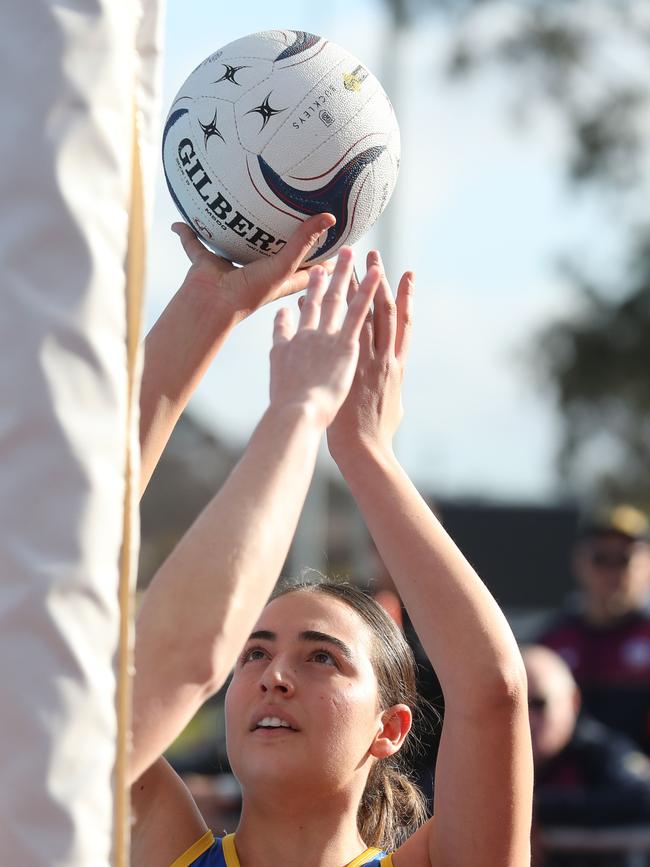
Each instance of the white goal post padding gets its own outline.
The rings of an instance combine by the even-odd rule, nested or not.
[[[0,40],[2,131],[0,138],[0,299],[0,578],[0,861],[22,867],[102,867],[109,864],[113,842],[116,723],[116,666],[119,622],[118,567],[123,524],[127,433],[126,268],[135,100],[143,112],[142,137],[152,142],[157,104],[156,68],[160,52],[160,0],[85,0],[73,3],[62,0],[12,0],[4,6]],[[142,160],[147,168],[155,164],[157,153]]]

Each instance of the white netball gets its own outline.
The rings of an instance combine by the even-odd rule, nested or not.
[[[208,57],[190,74],[174,99],[165,124],[162,146],[164,172],[171,195],[184,219],[212,250],[240,264],[277,253],[300,222],[319,212],[332,212],[337,221],[305,261],[311,264],[331,257],[342,244],[353,244],[369,230],[384,209],[394,189],[399,166],[400,138],[395,113],[379,81],[358,58],[329,40],[302,31],[276,30],[253,34],[232,42]]]

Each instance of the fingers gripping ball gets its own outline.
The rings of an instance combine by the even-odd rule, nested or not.
[[[353,244],[374,224],[390,198],[397,178],[400,147],[399,129],[392,106],[378,80],[348,51],[325,39],[301,31],[279,30],[258,33],[238,39],[209,56],[189,75],[172,104],[163,133],[163,165],[170,194],[185,220],[215,252],[241,264],[277,253],[300,222],[319,212],[333,213],[337,221],[308,256],[310,265],[328,258],[343,244]]]

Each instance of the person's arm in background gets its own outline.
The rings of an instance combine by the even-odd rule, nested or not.
[[[281,251],[272,257],[262,259],[240,268],[210,252],[185,223],[175,223],[173,228],[180,238],[191,265],[184,281],[146,337],[140,403],[141,488],[142,495],[178,419],[206,370],[233,327],[264,304],[304,289],[309,278],[309,269],[300,269],[301,264],[322,233],[335,223],[333,215],[319,214],[302,223]]]
[[[366,320],[360,339],[360,359],[351,392],[328,431],[329,448],[359,506],[379,552],[401,596],[418,635],[440,679],[445,699],[445,719],[436,771],[436,815],[401,848],[394,857],[395,867],[520,867],[529,865],[533,775],[524,668],[514,637],[498,605],[428,507],[394,456],[392,440],[402,415],[401,385],[410,332],[412,275],[407,273],[400,282],[396,305],[384,278],[375,295],[374,315]],[[371,255],[368,263],[380,264],[378,257]]]
[[[370,269],[359,292],[346,310],[345,295],[352,267],[352,250],[342,249],[329,288],[324,295],[325,270],[314,268],[297,331],[286,308],[276,316],[271,364],[271,400],[243,456],[224,485],[157,572],[145,595],[136,624],[132,780],[137,779],[162,753],[208,697],[222,685],[275,584],[287,554],[312,475],[321,436],[340,406],[352,381],[358,353],[358,335],[378,281],[378,269]]]

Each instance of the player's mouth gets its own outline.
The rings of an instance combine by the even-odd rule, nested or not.
[[[280,715],[274,714],[267,713],[254,717],[250,730],[253,731],[278,732],[295,732],[299,730],[294,720],[284,714]]]

